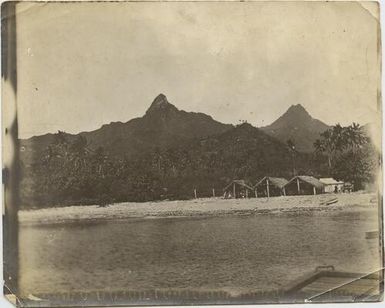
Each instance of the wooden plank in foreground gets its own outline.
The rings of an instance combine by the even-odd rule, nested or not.
[[[382,271],[374,273],[368,274],[344,272],[340,272],[332,270],[324,270],[322,271],[316,271],[307,276],[302,278],[289,287],[286,294],[294,301],[299,302],[303,301],[310,302],[329,302],[333,301],[338,302],[345,302],[349,301],[353,302],[358,301],[377,301],[381,299],[381,292],[383,288]]]

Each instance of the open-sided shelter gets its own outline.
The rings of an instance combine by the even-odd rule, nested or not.
[[[257,197],[264,197],[279,196],[286,195],[285,189],[285,185],[289,182],[286,179],[282,178],[274,177],[270,177],[266,176],[255,185],[255,193]]]
[[[227,185],[224,189],[224,197],[227,198],[244,198],[253,197],[254,195],[254,190],[251,186],[247,184],[245,180],[233,180],[232,182]]]
[[[285,191],[287,195],[302,195],[319,194],[323,193],[324,189],[324,184],[323,184],[317,179],[311,176],[294,176],[285,186]]]

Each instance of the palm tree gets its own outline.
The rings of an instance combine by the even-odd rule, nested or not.
[[[355,123],[347,127],[342,127],[339,123],[327,130],[320,134],[321,138],[322,139],[318,139],[314,144],[316,154],[325,153],[328,159],[328,164],[329,174],[331,174],[333,162],[338,154],[342,154],[348,149],[352,149],[353,156],[357,149],[362,148],[362,146],[368,142],[368,139],[363,132],[362,128],[359,124]]]
[[[296,155],[295,143],[290,139],[287,140],[287,145],[292,156],[292,160],[293,174],[293,178],[296,174],[295,154]]]
[[[96,165],[96,172],[104,178],[104,166],[106,162],[107,158],[107,157],[104,152],[104,148],[100,146],[95,150],[93,157],[94,155],[94,161]]]
[[[332,165],[332,161],[335,151],[335,138],[334,138],[332,129],[327,130],[321,134],[322,140],[319,144],[319,149],[323,151],[322,152],[326,153],[328,160],[328,170],[329,174],[331,173]]]
[[[71,145],[70,150],[71,148],[72,159],[74,166],[75,171],[81,172],[81,168],[85,167],[86,161],[86,157],[89,152],[88,148],[87,147],[88,143],[86,137],[79,135]]]
[[[314,142],[314,144],[313,145],[315,149],[316,154],[321,154],[325,152],[325,148],[324,143],[322,140],[318,139]]]
[[[329,175],[331,174],[334,160],[338,152],[342,151],[346,147],[345,134],[345,129],[340,124],[336,124],[336,125],[328,129],[319,135],[322,137],[314,142],[315,151],[317,154],[324,153],[326,154],[328,162],[328,171]]]
[[[353,151],[353,152],[357,152],[355,151],[360,148],[367,143],[368,143],[368,138],[363,131],[363,128],[358,124],[353,122],[348,128],[347,126],[347,133],[349,141],[349,144]]]
[[[341,151],[343,151],[346,147],[347,145],[345,135],[346,129],[343,127],[338,123],[336,125],[332,127],[331,134],[331,142],[333,146],[334,150],[334,152]]]

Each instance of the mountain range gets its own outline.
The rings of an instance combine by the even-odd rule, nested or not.
[[[212,136],[216,136],[226,133],[230,134],[237,128],[232,125],[220,123],[210,116],[203,113],[187,112],[179,109],[169,102],[165,94],[159,94],[154,100],[143,117],[132,119],[125,123],[119,122],[113,122],[93,131],[76,134],[65,134],[69,141],[74,140],[78,135],[87,138],[88,147],[92,149],[103,147],[105,153],[112,157],[120,158],[124,157],[129,158],[156,149],[164,149],[177,146],[183,143],[193,140],[200,140]],[[293,105],[280,117],[270,125],[257,129],[259,134],[272,137],[285,145],[289,138],[295,143],[297,151],[304,152],[313,152],[313,143],[318,138],[320,133],[326,130],[328,126],[319,120],[313,119],[302,105]],[[54,141],[55,134],[48,134],[21,140],[21,157],[24,162],[33,161],[40,156],[46,147]],[[263,142],[260,142],[259,147],[269,146]]]
[[[107,124],[96,130],[77,134],[67,134],[63,132],[33,137],[25,140],[20,140],[21,175],[20,196],[22,207],[44,207],[83,204],[109,204],[113,202],[141,202],[159,200],[178,200],[189,199],[194,196],[194,191],[198,191],[200,197],[211,197],[214,191],[221,193],[226,185],[234,179],[241,179],[253,185],[266,175],[290,179],[295,174],[312,175],[316,177],[334,176],[338,179],[345,179],[355,183],[361,188],[363,183],[372,181],[378,155],[372,149],[370,144],[358,152],[347,151],[341,154],[334,166],[331,174],[326,155],[313,155],[313,144],[329,126],[314,118],[300,105],[293,105],[284,114],[271,124],[265,127],[257,128],[248,123],[237,125],[224,124],[203,113],[187,112],[179,109],[168,101],[166,95],[160,94],[154,100],[144,115],[124,123],[118,122]],[[292,151],[292,146],[288,146],[289,140],[294,143],[296,151]]]

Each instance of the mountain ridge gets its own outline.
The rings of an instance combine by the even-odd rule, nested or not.
[[[231,124],[224,124],[215,120],[210,116],[203,113],[187,112],[179,109],[169,102],[164,94],[159,94],[153,101],[150,106],[142,117],[134,118],[126,122],[112,122],[109,124],[105,124],[96,130],[74,134],[63,133],[71,141],[78,136],[82,136],[87,139],[89,147],[95,149],[99,147],[103,147],[106,153],[113,157],[131,157],[156,148],[165,148],[174,146],[183,141],[196,138],[203,138],[212,135],[219,134],[233,127]],[[22,151],[22,156],[25,161],[31,160],[32,161],[41,156],[42,151],[54,140],[55,134],[51,133],[20,140]]]
[[[300,103],[296,105],[291,105],[283,115],[282,115],[275,121],[269,125],[260,128],[265,132],[271,136],[276,138],[285,144],[289,140],[293,141],[298,151],[305,152],[311,152],[314,150],[313,145],[314,141],[320,137],[319,135],[330,127],[321,121],[312,117],[308,112]]]
[[[156,96],[143,116],[131,119],[126,122],[117,121],[106,124],[95,130],[82,132],[75,134],[64,133],[69,142],[80,136],[86,137],[89,146],[92,150],[102,146],[106,153],[112,157],[129,158],[157,148],[163,149],[176,146],[181,143],[194,139],[203,139],[207,137],[217,135],[235,128],[230,124],[225,124],[215,120],[209,115],[198,112],[189,112],[179,109],[167,100],[166,94],[161,93]],[[320,133],[329,128],[325,123],[313,118],[301,104],[292,105],[275,121],[267,126],[257,128],[285,144],[288,139],[294,141],[297,151],[308,152],[313,151],[313,143],[318,138]],[[22,151],[21,156],[24,161],[32,161],[41,156],[43,150],[54,141],[56,134],[49,133],[44,135],[36,136],[21,140]]]

